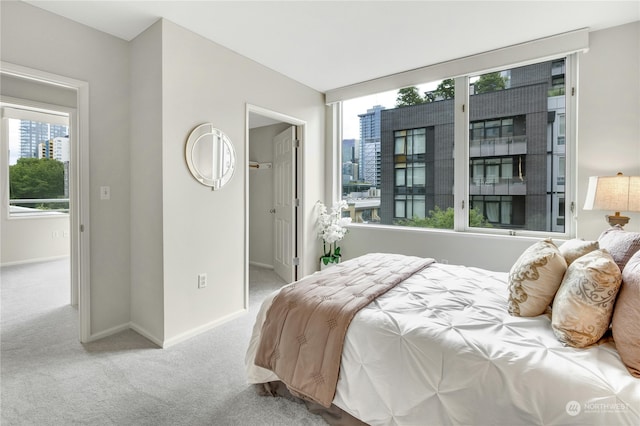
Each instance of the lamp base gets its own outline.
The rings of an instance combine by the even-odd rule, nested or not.
[[[614,215],[605,215],[605,217],[610,226],[612,226],[618,225],[623,226],[628,223],[630,218],[625,216],[622,216],[618,214]]]

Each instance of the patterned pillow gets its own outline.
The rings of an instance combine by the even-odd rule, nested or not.
[[[575,260],[568,268],[553,302],[552,317],[552,327],[556,336],[561,342],[574,347],[585,347],[597,342],[609,328],[615,300],[621,283],[621,273],[612,256],[604,250],[600,249],[591,252]]]
[[[617,348],[622,360],[631,374],[636,377],[640,378],[640,250],[628,261],[622,273],[622,285],[620,289],[614,309],[612,324],[613,337]]]
[[[590,252],[599,248],[599,244],[598,241],[586,241],[581,239],[572,239],[565,242],[559,246],[560,253],[562,254],[566,261],[568,266],[575,260],[580,257]]]
[[[640,233],[634,232],[626,232],[620,225],[616,225],[604,231],[598,238],[599,246],[602,249],[606,249],[612,256],[615,261],[622,272],[626,264],[633,254],[640,250]]]
[[[510,314],[514,316],[529,317],[543,314],[552,301],[559,287],[567,267],[566,261],[550,238],[536,243],[523,252],[511,269],[508,277],[509,299],[508,310]]]

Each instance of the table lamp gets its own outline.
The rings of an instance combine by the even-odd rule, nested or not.
[[[620,215],[620,212],[640,212],[640,176],[624,176],[621,172],[614,176],[590,176],[584,210],[606,210],[616,212],[612,215],[605,215],[606,220],[611,226],[618,225],[623,226],[629,222],[629,217]]]

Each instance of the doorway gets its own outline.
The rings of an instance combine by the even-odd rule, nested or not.
[[[297,280],[300,267],[299,239],[301,235],[300,231],[301,177],[301,161],[304,132],[304,122],[275,112],[247,105],[247,162],[246,195],[248,208],[246,213],[247,237],[246,258],[247,272],[249,265],[272,270],[285,282],[291,282]]]
[[[89,169],[88,142],[89,138],[88,115],[88,83],[9,63],[3,61],[0,65],[0,76],[2,80],[2,100],[4,104],[17,104],[36,110],[42,110],[42,104],[55,104],[56,108],[43,108],[56,111],[61,111],[68,116],[69,144],[70,155],[67,172],[68,204],[68,215],[69,223],[66,237],[69,242],[70,303],[78,305],[79,338],[80,342],[88,342],[91,336],[90,332],[89,235]],[[9,192],[8,185],[2,191],[7,211],[9,210]],[[65,238],[64,231],[53,230],[50,235],[52,239]],[[3,180],[7,183],[8,166]],[[57,143],[51,143],[48,148],[54,149]],[[10,163],[8,159],[3,163]]]

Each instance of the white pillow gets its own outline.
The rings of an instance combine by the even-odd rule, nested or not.
[[[560,285],[567,267],[567,262],[551,239],[546,239],[536,243],[523,252],[511,269],[508,278],[509,297],[508,312],[514,316],[529,317],[543,314],[551,303]]]
[[[621,272],[613,258],[606,250],[599,249],[591,252],[575,260],[569,267],[553,302],[552,315],[552,327],[555,335],[561,342],[574,347],[585,347],[597,342],[609,328],[616,298],[621,282]]]
[[[559,246],[560,253],[564,256],[568,266],[574,261],[578,258],[590,252],[599,248],[599,244],[598,241],[586,241],[581,239],[572,239],[565,242]]]

